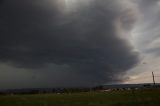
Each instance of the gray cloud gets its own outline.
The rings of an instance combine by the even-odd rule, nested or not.
[[[141,17],[136,27],[136,29],[135,33],[137,34],[136,37],[137,44],[135,45],[138,45],[138,48],[142,53],[151,55],[155,55],[159,56],[160,52],[159,50],[160,50],[159,42],[160,40],[160,22],[160,14],[159,16],[160,10],[160,4],[159,6],[160,1],[158,0],[146,1],[148,0],[140,0],[138,6],[141,13]]]
[[[112,0],[104,1],[106,0],[93,1],[88,6],[80,4],[79,8],[72,8],[75,10],[66,12],[64,7],[61,8],[57,1],[53,1],[53,5],[48,3],[52,1],[41,1],[21,0],[23,1],[15,0],[6,0],[3,4],[0,10],[0,38],[0,57],[1,63],[11,63],[13,66],[28,69],[32,69],[36,71],[41,69],[48,70],[45,74],[50,77],[47,79],[50,81],[57,81],[61,82],[61,85],[65,85],[66,83],[72,86],[82,85],[86,85],[101,84],[121,79],[119,76],[124,74],[127,70],[133,67],[139,61],[138,54],[132,50],[134,49],[129,43],[128,39],[122,39],[124,38],[128,38],[136,20],[136,12],[133,7],[125,8],[123,2],[122,3],[117,0],[113,1]],[[129,6],[133,4],[130,2],[126,1]],[[58,72],[58,77],[53,78],[54,74],[57,75]],[[50,67],[49,68],[49,64],[55,64]]]

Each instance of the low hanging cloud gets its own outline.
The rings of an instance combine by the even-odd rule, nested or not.
[[[1,4],[0,9],[0,24],[0,59],[1,63],[10,63],[12,66],[26,69],[31,69],[35,71],[44,70],[44,74],[48,75],[48,80],[51,82],[57,81],[61,82],[61,87],[67,83],[69,87],[70,86],[86,85],[101,84],[112,82],[122,79],[124,73],[131,68],[136,65],[139,60],[138,53],[134,51],[134,49],[129,41],[130,36],[130,32],[131,32],[137,19],[137,13],[133,3],[128,0],[125,0],[122,2],[118,0],[91,0],[87,2],[87,6],[84,2],[79,3],[78,7],[74,6],[68,10],[65,6],[64,1],[52,0],[43,0],[39,1],[35,0],[6,0]],[[125,7],[126,3],[130,7]],[[58,77],[54,76],[58,74]],[[77,5],[73,3],[72,5]],[[74,3],[78,3],[78,1]]]

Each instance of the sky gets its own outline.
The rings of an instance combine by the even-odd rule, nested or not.
[[[106,84],[129,83],[152,83],[152,70],[154,73],[156,82],[160,84],[160,6],[160,0],[1,0],[0,3],[0,89],[31,88],[71,87],[89,87]]]

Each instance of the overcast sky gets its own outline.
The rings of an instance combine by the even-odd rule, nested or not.
[[[0,3],[0,89],[12,88],[53,87],[83,87],[94,86],[104,84],[127,83],[145,83],[152,82],[151,72],[154,71],[156,78],[156,82],[160,82],[160,57],[160,0],[1,0]]]

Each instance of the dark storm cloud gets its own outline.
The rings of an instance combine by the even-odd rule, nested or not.
[[[4,1],[0,0],[0,5],[3,3],[3,2]]]
[[[130,36],[128,32],[130,32],[136,20],[133,8],[124,8],[121,3],[120,7],[118,0],[113,1],[111,0],[106,1],[104,0],[94,1],[88,6],[80,6],[83,8],[77,8],[73,11],[65,12],[63,8],[59,7],[58,2],[54,1],[52,5],[46,2],[50,2],[52,1],[14,0],[6,0],[3,5],[0,9],[0,52],[0,59],[2,63],[8,62],[13,64],[16,67],[33,68],[36,70],[42,67],[47,67],[48,64],[66,65],[70,68],[63,67],[66,68],[65,72],[67,76],[71,72],[76,76],[73,80],[78,83],[82,79],[87,79],[82,85],[88,84],[92,85],[94,81],[94,83],[103,83],[112,81],[117,80],[119,75],[123,75],[126,71],[134,66],[138,61],[138,54],[134,52],[132,47],[126,39],[121,38],[121,36]],[[56,73],[56,68],[53,67],[53,74]],[[62,80],[64,78],[58,77]],[[54,78],[51,80],[55,80]]]

